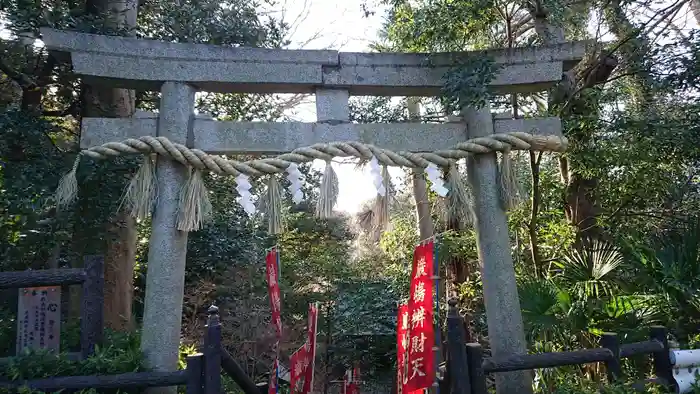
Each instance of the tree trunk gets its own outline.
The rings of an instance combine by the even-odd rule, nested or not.
[[[577,227],[577,238],[581,239],[595,235],[600,230],[597,220],[599,211],[595,197],[595,187],[598,183],[597,179],[590,179],[570,166],[570,162],[566,156],[560,156],[559,161],[562,181],[565,186],[565,197],[564,202],[566,215],[571,225]],[[564,29],[554,25],[548,21],[548,12],[540,2],[536,1],[528,9],[533,19],[536,32],[545,45],[553,45],[565,43]],[[571,113],[572,107],[571,103],[574,94],[579,87],[576,78],[576,70],[571,70],[562,75],[562,80],[550,94],[550,109],[562,109],[561,116],[564,117]],[[600,81],[588,77],[584,82],[584,88],[588,88],[607,79],[608,74]],[[587,74],[596,76],[597,66]],[[602,64],[606,66],[606,59],[602,59]]]
[[[539,278],[541,269],[541,259],[539,253],[538,235],[537,230],[539,208],[541,201],[540,178],[540,167],[542,155],[542,152],[535,152],[529,151],[531,174],[531,191],[532,195],[531,200],[531,207],[530,218],[528,222],[528,230],[530,243],[531,257],[533,268],[535,278]]]
[[[625,13],[620,0],[612,0],[607,3],[603,14],[606,24],[619,41],[624,42],[620,47],[619,51],[624,59],[624,70],[630,83],[633,105],[637,113],[648,112],[653,101],[653,90],[654,82],[650,70],[651,66],[647,60],[651,50],[649,41],[630,20]]]
[[[430,206],[428,197],[427,184],[422,171],[418,170],[412,170],[412,180],[414,196],[416,207],[417,224],[419,232],[419,237],[421,241],[433,236],[434,232],[434,226],[430,212]],[[420,117],[419,103],[418,99],[410,98],[407,105],[409,114],[409,118],[413,121],[417,121]]]
[[[99,242],[92,247],[83,246],[83,251],[94,250],[88,253],[94,253],[104,249],[105,261],[104,275],[105,279],[104,318],[105,327],[120,331],[132,329],[133,278],[137,236],[135,220],[124,210],[119,210],[110,217],[106,227],[99,229],[106,232],[106,237],[92,240]],[[83,84],[83,117],[131,117],[135,110],[135,92],[130,90],[108,88]],[[127,29],[132,32],[136,26],[138,0],[88,0],[86,8],[89,14],[106,16],[106,27],[118,29]],[[78,239],[93,238],[89,236],[85,237],[84,231],[95,231],[91,226],[86,226]],[[100,162],[100,166],[112,166],[114,163]],[[100,193],[99,189],[86,192],[90,194]],[[104,220],[103,216],[96,220]]]

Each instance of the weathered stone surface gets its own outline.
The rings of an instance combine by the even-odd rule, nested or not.
[[[503,68],[489,86],[496,92],[530,92],[546,89],[561,79],[561,74],[583,57],[588,42],[567,43],[543,48],[504,49],[474,52],[433,54],[383,53],[342,53],[325,50],[294,50],[226,47],[196,44],[180,44],[120,37],[111,37],[46,29],[42,29],[42,38],[49,49],[71,52],[74,71],[93,83],[104,83],[118,87],[151,90],[158,90],[164,81],[188,82],[203,91],[242,93],[312,93],[317,89],[346,89],[352,95],[438,96],[444,83],[443,77],[448,68],[462,62],[471,57],[491,57]]]
[[[523,323],[510,245],[507,218],[501,199],[497,160],[497,153],[473,155],[467,159],[467,171],[474,197],[474,211],[476,219],[477,246],[482,275],[484,299],[486,309],[488,332],[493,357],[504,357],[516,354],[526,354],[527,350],[523,327]],[[532,393],[532,379],[529,370],[496,374],[497,394]],[[463,113],[467,126],[469,138],[482,137],[495,133],[492,117],[487,106],[481,109],[465,108]]]
[[[191,83],[201,90],[221,92],[285,92],[289,90],[293,93],[307,91],[310,86],[323,84],[322,66],[318,64],[222,61],[206,61],[189,59],[137,57],[124,55],[115,56],[90,52],[73,52],[72,57],[74,72],[81,75],[119,80],[119,87],[144,87],[155,91],[166,80]]]
[[[253,63],[267,62],[276,63],[298,63],[336,65],[338,61],[338,52],[331,50],[285,50],[262,48],[240,47],[231,47],[202,44],[179,43],[114,36],[97,35],[45,28],[41,29],[42,40],[46,46],[52,49],[69,52],[90,52],[116,56],[123,55],[136,58],[142,57],[153,58],[191,60],[217,62],[235,61]]]
[[[371,144],[394,151],[424,152],[450,148],[467,139],[465,123],[428,124],[406,123],[378,124],[353,124],[347,123],[335,125],[322,123],[280,122],[222,122],[196,118],[193,123],[193,131],[194,139],[192,147],[212,154],[237,154],[241,153],[264,154],[274,154],[287,152],[314,144],[345,141],[357,141]],[[81,148],[89,148],[106,143],[149,135],[155,137],[157,126],[156,113],[146,117],[125,119],[99,118],[84,118],[82,124]],[[558,117],[549,118],[517,119],[499,119],[495,121],[495,133],[505,133],[519,131],[543,135],[561,135],[561,123]],[[317,100],[317,106],[324,108],[323,100]],[[327,113],[334,109],[328,106]]]
[[[449,71],[449,67],[439,67],[388,65],[384,66],[376,65],[369,66],[342,66],[338,68],[324,68],[323,82],[325,86],[350,86],[350,94],[359,95],[392,96],[440,96],[444,83],[444,75]],[[507,65],[497,73],[495,78],[491,81],[490,86],[493,91],[501,93],[516,92],[528,92],[545,90],[555,82],[560,81],[563,70],[561,62],[548,62],[544,63],[522,63]]]
[[[176,222],[180,192],[189,175],[186,167],[172,160],[158,159],[156,164],[157,186],[157,202],[152,218],[152,228],[149,246],[141,346],[148,366],[157,371],[177,371],[180,337],[188,233],[177,229]],[[182,83],[168,82],[163,85],[158,128],[158,134],[180,144],[186,143],[189,123],[194,117],[194,98],[195,92],[192,87]],[[176,387],[152,389],[151,394],[175,394]]]
[[[391,65],[408,66],[428,66],[427,60],[430,55],[430,64],[437,67],[451,66],[457,63],[466,61],[473,57],[491,57],[498,64],[510,64],[548,62],[565,62],[567,70],[571,69],[581,58],[585,54],[587,47],[593,45],[594,41],[577,41],[544,47],[540,46],[534,47],[491,49],[482,51],[432,53],[378,53],[344,52],[339,53],[339,61],[341,65],[346,66],[358,65],[363,66],[387,66]]]

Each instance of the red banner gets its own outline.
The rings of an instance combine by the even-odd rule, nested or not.
[[[417,246],[415,250],[411,280],[410,297],[408,306],[409,332],[410,339],[406,345],[408,363],[403,378],[406,383],[403,391],[407,393],[431,387],[435,381],[435,360],[433,348],[435,340],[435,331],[433,322],[434,260],[434,242],[430,242]]]
[[[306,368],[303,389],[303,394],[311,394],[313,387],[316,347],[317,326],[318,316],[318,305],[315,303],[309,305],[308,318],[308,334],[307,341],[305,345],[305,349],[308,355],[307,359],[310,361]]]
[[[409,318],[408,305],[399,305],[397,323],[397,394],[404,394],[404,385],[407,383],[406,374],[408,363],[407,353],[409,341]]]
[[[305,373],[310,362],[309,361],[308,353],[306,350],[306,346],[303,346],[291,355],[290,360],[290,394],[298,394],[303,392],[303,382],[305,377]]]
[[[359,367],[356,367],[351,370],[346,371],[344,379],[344,394],[360,394],[359,386],[360,388],[360,371]]]
[[[273,364],[273,368],[270,374],[270,377],[268,385],[268,394],[278,394],[278,375],[279,371],[278,358],[276,357],[274,362]]]
[[[272,323],[275,327],[277,338],[280,339],[282,335],[281,308],[281,295],[279,285],[279,275],[278,252],[276,248],[272,248],[266,255],[266,271],[268,286],[268,292],[271,306],[272,316]]]

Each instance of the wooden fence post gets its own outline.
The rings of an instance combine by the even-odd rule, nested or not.
[[[476,343],[471,343],[466,345],[467,362],[471,385],[472,390],[471,394],[487,394],[486,377],[483,368],[483,352],[480,344]]]
[[[621,376],[622,372],[620,362],[620,346],[618,337],[616,333],[603,333],[600,342],[601,347],[608,349],[612,352],[612,359],[605,362],[608,380],[610,383],[617,381]]]
[[[650,339],[658,341],[663,345],[663,350],[653,353],[653,369],[656,376],[664,381],[664,384],[672,388],[675,387],[675,381],[673,378],[673,369],[670,358],[670,350],[667,337],[667,329],[662,326],[652,326],[650,329]]]
[[[451,298],[448,302],[449,307],[448,312],[448,362],[449,374],[451,381],[451,392],[455,394],[471,394],[470,378],[468,370],[465,337],[462,320],[457,309],[457,299]]]
[[[211,305],[208,310],[208,317],[204,341],[204,390],[205,394],[221,394],[221,327],[218,307]]]
[[[186,364],[187,380],[186,387],[186,394],[202,394],[203,390],[203,379],[204,357],[202,353],[198,353],[186,357]]]
[[[104,279],[104,257],[99,255],[84,257],[85,277],[82,287],[81,328],[81,356],[85,358],[93,354],[96,345],[101,343],[103,331]]]

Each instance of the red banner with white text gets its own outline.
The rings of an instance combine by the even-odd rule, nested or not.
[[[405,380],[408,363],[407,353],[409,340],[409,318],[408,305],[399,305],[397,323],[397,394],[405,394],[404,385],[408,382]]]
[[[279,254],[277,248],[273,247],[266,253],[266,274],[268,285],[268,293],[270,301],[272,317],[271,321],[275,329],[277,340],[275,352],[276,356],[273,364],[273,368],[270,374],[270,379],[268,387],[268,394],[278,394],[279,358],[279,341],[282,336],[281,307],[281,293],[279,285]]]
[[[434,267],[434,242],[432,241],[417,246],[414,253],[414,258],[411,278],[410,297],[408,305],[409,333],[409,339],[406,347],[407,351],[408,367],[403,378],[406,383],[404,387],[404,392],[409,393],[414,391],[431,387],[435,380],[435,357],[433,349],[435,341],[435,331],[433,317]]]
[[[316,345],[318,314],[318,306],[316,302],[309,305],[308,318],[308,335],[305,347],[310,361],[306,368],[303,389],[303,394],[310,394],[313,389],[314,371],[315,367]]]
[[[359,367],[354,367],[353,369],[347,370],[344,379],[344,394],[360,394],[360,371]]]
[[[266,271],[268,286],[268,292],[271,306],[272,318],[272,323],[276,331],[277,338],[280,339],[282,335],[281,308],[281,296],[279,284],[279,256],[277,248],[274,247],[268,251],[266,257]]]
[[[291,355],[290,360],[290,394],[300,394],[303,390],[303,383],[305,376],[305,374],[310,362],[308,353],[306,350],[306,346],[303,346]]]

